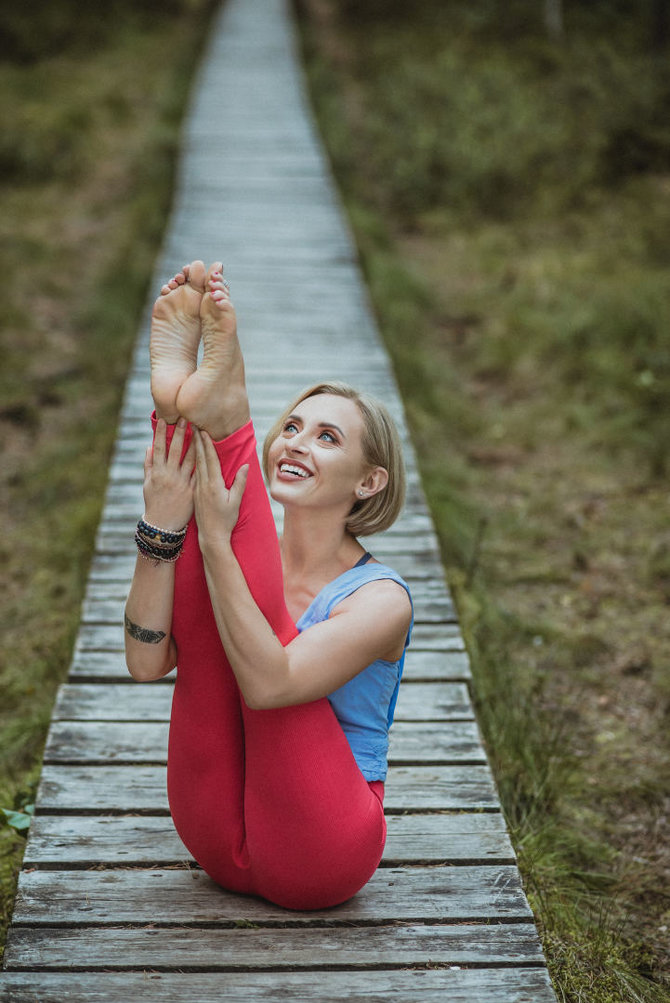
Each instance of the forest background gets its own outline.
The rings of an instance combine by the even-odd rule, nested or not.
[[[381,328],[393,359],[472,663],[478,714],[559,999],[603,1003],[670,999],[670,624],[669,432],[670,426],[670,79],[667,5],[659,0],[508,0],[296,0],[313,103],[352,227]],[[0,500],[3,508],[0,708],[0,879],[4,925],[8,919],[55,689],[66,674],[103,493],[124,379],[169,205],[181,115],[214,0],[115,0],[95,9],[69,0],[39,0],[26,9],[2,0],[3,14],[0,253],[6,279],[0,386]]]

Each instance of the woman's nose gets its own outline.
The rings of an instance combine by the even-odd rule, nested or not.
[[[288,443],[288,450],[291,452],[297,452],[302,453],[306,452],[306,446],[302,437],[302,433],[297,433],[292,437]]]

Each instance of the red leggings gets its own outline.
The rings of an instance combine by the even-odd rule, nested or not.
[[[217,883],[232,891],[256,894],[286,908],[306,910],[329,907],[347,900],[369,880],[381,859],[386,833],[382,781],[368,783],[358,768],[346,738],[326,698],[308,704],[269,710],[252,710],[246,706],[221,643],[211,607],[195,524],[192,520],[177,568],[172,629],[178,652],[178,670],[172,706],[168,758],[168,796],[175,827],[194,858]],[[229,486],[241,464],[251,465],[232,545],[254,599],[284,645],[298,633],[285,605],[281,562],[276,531],[256,453],[255,438],[251,422],[216,445],[225,482]]]

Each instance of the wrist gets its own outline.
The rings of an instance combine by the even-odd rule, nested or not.
[[[145,511],[142,517],[142,521],[156,528],[167,532],[174,533],[183,531],[188,526],[189,518],[185,519],[179,515],[161,513],[158,509],[148,506]]]
[[[199,542],[201,551],[205,559],[210,558],[218,563],[233,555],[231,540],[231,536],[217,532],[216,534],[210,535],[199,533]]]
[[[135,540],[140,556],[145,559],[154,562],[172,563],[179,559],[182,551],[187,531],[186,527],[173,531],[164,526],[160,527],[148,522],[145,517],[138,521]]]

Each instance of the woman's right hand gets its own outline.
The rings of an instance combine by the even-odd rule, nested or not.
[[[187,423],[185,419],[179,418],[169,449],[166,444],[167,428],[164,419],[158,419],[153,446],[147,449],[144,466],[144,481],[145,521],[166,530],[178,530],[187,525],[193,513],[195,447],[192,440],[183,458],[181,459]]]

